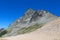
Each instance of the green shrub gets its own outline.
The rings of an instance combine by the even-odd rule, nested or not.
[[[8,32],[5,30],[1,32],[0,33],[0,37],[1,37]]]

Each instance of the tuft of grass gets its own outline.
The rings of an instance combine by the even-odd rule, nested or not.
[[[33,31],[37,29],[43,27],[41,25],[37,24],[34,25],[27,28],[22,28],[20,31],[19,29],[17,33],[20,34],[28,33]]]

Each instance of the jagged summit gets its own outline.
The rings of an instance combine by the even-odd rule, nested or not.
[[[3,36],[12,36],[17,35],[22,33],[23,34],[24,33],[31,32],[31,31],[36,29],[40,27],[35,25],[37,24],[38,25],[39,23],[40,26],[43,25],[48,22],[57,18],[57,17],[53,15],[49,12],[42,10],[33,10],[30,8],[27,10],[26,11],[23,16],[18,19],[10,25],[7,29],[8,33],[5,35]],[[32,27],[31,28],[31,26],[32,26]]]

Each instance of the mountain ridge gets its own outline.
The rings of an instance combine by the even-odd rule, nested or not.
[[[23,35],[23,32],[25,32],[24,30],[28,29],[30,27],[32,26],[32,29],[35,28],[33,26],[36,26],[36,24],[43,25],[46,23],[50,21],[59,18],[57,16],[55,16],[49,12],[43,10],[38,10],[37,12],[36,10],[28,9],[23,16],[18,19],[14,22],[7,28],[8,33],[6,35],[3,36],[13,36],[18,34],[18,30],[19,30],[19,32],[21,32],[20,30],[23,29],[23,32],[22,32]],[[29,30],[29,31],[31,31]],[[35,27],[36,28],[36,27]],[[24,29],[23,28],[24,28]],[[27,32],[26,32],[27,33]]]

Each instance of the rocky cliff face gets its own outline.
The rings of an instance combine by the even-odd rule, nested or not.
[[[45,24],[46,23],[57,18],[57,17],[51,14],[50,12],[42,10],[39,10],[35,11],[37,10],[28,9],[23,16],[18,19],[11,24],[7,29],[8,33],[5,35],[3,36],[12,36],[17,35],[22,33],[23,34],[24,33],[31,32],[32,28],[34,30]],[[37,25],[37,26],[36,27],[36,25]],[[28,31],[27,32],[27,30],[28,30]],[[19,33],[18,34],[18,32],[19,32]],[[38,27],[38,26],[39,26],[39,27]],[[35,29],[34,29],[34,28],[35,28]]]

